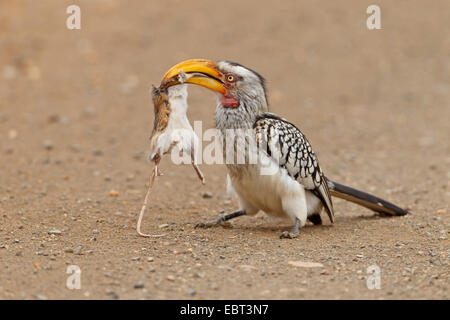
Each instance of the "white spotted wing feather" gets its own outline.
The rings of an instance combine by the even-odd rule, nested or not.
[[[254,126],[255,127],[258,146],[264,150],[272,159],[278,163],[280,167],[285,169],[289,175],[306,189],[310,191],[320,199],[326,210],[331,221],[334,222],[334,212],[330,194],[326,179],[323,174],[318,162],[317,158],[310,144],[303,134],[294,125],[283,119],[271,113],[264,113],[256,119]]]

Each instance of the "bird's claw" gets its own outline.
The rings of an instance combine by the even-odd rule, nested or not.
[[[194,227],[195,228],[202,227],[206,229],[208,228],[217,226],[222,224],[225,223],[225,222],[223,218],[224,217],[220,217],[214,221],[210,222],[202,223],[196,223]]]
[[[280,235],[280,239],[292,239],[296,238],[299,234],[298,232],[296,233],[285,231]]]
[[[217,225],[217,222],[208,222],[204,223],[200,222],[201,223],[196,223],[194,226],[194,228],[204,228],[206,229]]]

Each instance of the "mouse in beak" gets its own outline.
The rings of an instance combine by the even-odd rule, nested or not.
[[[187,100],[187,85],[183,83],[191,76],[181,72],[176,76],[178,84],[173,84],[169,87],[162,84],[159,88],[153,87],[151,92],[155,115],[153,129],[150,138],[150,160],[155,164],[149,181],[149,185],[138,220],[136,230],[139,236],[157,238],[165,236],[166,235],[152,235],[141,233],[141,224],[148,202],[150,194],[155,178],[162,175],[159,168],[159,164],[163,156],[173,151],[190,157],[190,161],[196,173],[202,184],[205,184],[205,179],[203,174],[197,164],[196,152],[199,145],[198,138],[193,129],[187,117],[187,111],[188,107]]]

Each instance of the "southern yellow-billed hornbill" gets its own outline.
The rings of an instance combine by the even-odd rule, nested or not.
[[[171,68],[163,78],[162,87],[169,87],[180,83],[180,75],[189,74],[185,82],[199,85],[217,92],[219,99],[215,114],[216,127],[223,137],[232,128],[237,139],[230,142],[223,138],[224,156],[228,153],[227,143],[233,143],[232,150],[237,154],[241,152],[246,154],[244,162],[227,161],[228,177],[227,175],[228,188],[237,195],[240,206],[239,210],[211,222],[197,224],[197,226],[210,227],[232,218],[247,214],[252,216],[261,210],[271,215],[288,216],[293,220],[294,226],[290,232],[283,232],[282,237],[292,238],[298,235],[299,227],[303,227],[308,219],[315,224],[322,224],[320,213],[324,207],[330,220],[335,221],[331,195],[348,200],[387,216],[406,215],[407,211],[375,196],[329,180],[322,172],[315,154],[306,138],[295,125],[269,112],[264,78],[256,72],[237,63],[222,61],[215,63],[209,60],[195,59],[182,62]],[[254,141],[259,148],[258,163],[249,162],[249,141]]]

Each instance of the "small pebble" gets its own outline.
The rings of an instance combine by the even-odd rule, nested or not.
[[[50,140],[45,140],[43,143],[43,147],[48,150],[52,150],[54,147],[53,142]]]
[[[58,235],[63,234],[61,233],[63,232],[57,229],[53,229],[49,231],[48,230],[48,234],[53,235],[51,234]]]
[[[119,193],[117,191],[113,190],[112,189],[109,193],[109,196],[112,197],[118,197],[119,195]]]
[[[50,123],[56,123],[60,121],[60,116],[57,114],[53,114],[51,115],[47,118],[47,121]]]
[[[78,246],[74,251],[74,254],[79,255],[83,254],[82,253],[82,246]]]
[[[6,65],[3,70],[3,78],[7,80],[11,80],[17,77],[17,72],[16,68],[12,65]]]
[[[201,197],[206,199],[208,198],[212,198],[213,196],[214,195],[210,192],[201,192]]]
[[[107,291],[107,295],[111,297],[113,299],[119,299],[119,297],[117,293],[113,291]]]
[[[143,281],[140,281],[138,282],[134,285],[135,290],[136,289],[140,289],[144,288],[145,285]]]
[[[83,112],[84,114],[84,116],[88,117],[92,117],[96,115],[96,109],[92,107],[86,107]]]
[[[8,138],[12,140],[16,138],[18,134],[17,132],[18,131],[13,129],[9,131],[8,134]]]
[[[211,289],[216,290],[220,289],[219,288],[217,284],[215,283],[213,283],[210,285]]]
[[[196,295],[196,291],[192,288],[188,288],[186,291],[187,294],[191,296],[195,296]]]
[[[167,280],[171,281],[175,281],[175,277],[173,275],[169,275],[168,277],[167,275]]]
[[[319,267],[323,267],[323,264],[314,262],[304,261],[288,261],[288,264],[292,266],[299,267],[310,268]]]
[[[81,148],[82,147],[78,144],[74,144],[70,145],[70,148],[72,152],[79,152]]]

